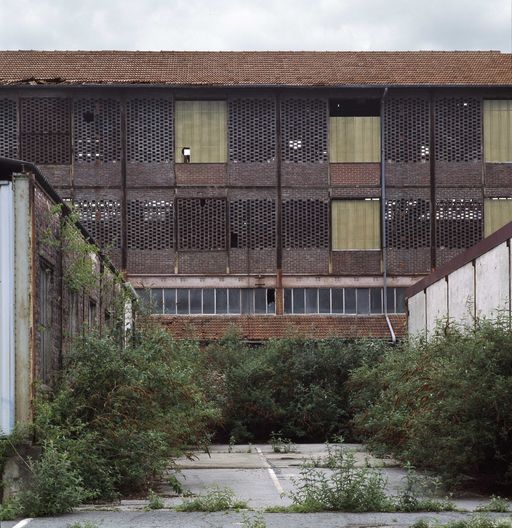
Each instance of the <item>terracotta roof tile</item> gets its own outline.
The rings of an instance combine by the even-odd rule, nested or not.
[[[79,84],[139,84],[150,83],[181,86],[199,85],[238,86],[281,86],[396,85],[512,85],[512,55],[495,51],[472,51],[354,52],[176,52],[172,51],[152,52],[122,51],[0,51],[0,84],[37,83],[41,82]]]
[[[168,331],[176,338],[195,338],[208,341],[221,338],[233,325],[237,328],[244,339],[257,341],[296,335],[312,338],[326,338],[336,336],[348,338],[375,337],[389,340],[389,332],[385,318],[381,316],[323,316],[317,315],[309,316],[305,315],[295,316],[273,316],[255,315],[248,316],[155,316]],[[402,337],[406,335],[406,315],[390,315],[390,319],[397,336]]]

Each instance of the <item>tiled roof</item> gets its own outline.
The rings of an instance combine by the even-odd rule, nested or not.
[[[314,339],[338,336],[348,338],[375,337],[385,339],[390,339],[388,327],[384,316],[322,316],[318,315],[278,316],[255,315],[253,316],[156,316],[157,320],[176,338],[194,338],[207,341],[219,339],[229,331],[230,327],[235,326],[243,339],[258,341],[274,338],[281,338],[293,335],[298,335]],[[406,332],[406,315],[389,315],[390,319],[395,332],[398,337],[404,337]]]
[[[99,84],[145,84],[149,83],[179,86],[203,85],[234,86],[331,86],[388,85],[392,86],[431,85],[512,85],[512,55],[494,51],[473,51],[355,52],[180,52],[166,51],[158,52],[116,51],[0,51],[0,84],[40,83]]]

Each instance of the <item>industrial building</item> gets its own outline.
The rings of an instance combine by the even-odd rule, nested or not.
[[[512,56],[501,52],[62,52],[0,51],[0,155],[34,162],[61,196],[77,205],[82,222],[142,296],[150,298],[152,310],[176,336],[192,335],[204,340],[216,339],[235,324],[246,339],[257,341],[298,332],[311,337],[344,336],[378,336],[392,339],[405,333],[405,289],[512,218]]]

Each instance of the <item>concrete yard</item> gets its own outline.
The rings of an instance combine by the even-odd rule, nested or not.
[[[176,462],[180,470],[178,478],[189,496],[205,494],[213,486],[230,487],[238,498],[246,501],[252,512],[180,513],[171,510],[188,498],[178,497],[165,480],[154,489],[164,501],[165,510],[144,511],[148,500],[123,500],[120,504],[82,506],[75,513],[52,518],[30,520],[27,524],[19,525],[15,522],[0,523],[1,528],[21,528],[28,525],[35,528],[66,528],[76,522],[91,522],[102,528],[124,527],[128,528],[163,527],[211,528],[216,527],[246,527],[248,518],[270,506],[285,506],[292,503],[288,495],[294,488],[293,479],[299,476],[301,464],[306,460],[316,459],[327,456],[326,446],[322,444],[300,444],[296,446],[296,452],[274,453],[270,445],[211,446],[209,453],[197,452],[189,458],[183,457]],[[263,513],[267,528],[296,528],[316,526],[324,528],[338,528],[362,526],[409,526],[419,519],[429,519],[441,522],[463,518],[473,514],[474,509],[488,500],[485,496],[459,496],[452,500],[462,512],[401,514],[393,513],[323,513],[311,514]],[[358,466],[370,466],[380,468],[387,480],[387,490],[389,494],[396,494],[403,484],[405,472],[395,460],[371,457],[361,444],[345,444],[345,448],[352,450]],[[511,514],[491,514],[507,517]]]

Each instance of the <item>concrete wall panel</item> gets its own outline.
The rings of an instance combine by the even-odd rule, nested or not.
[[[474,292],[474,267],[472,263],[469,263],[458,269],[448,276],[448,310],[450,319],[457,323],[466,326],[473,324],[475,295]]]
[[[409,317],[408,318],[408,331],[410,336],[424,336],[426,329],[426,299],[425,292],[421,291],[408,300]]]
[[[491,318],[495,317],[500,313],[506,312],[507,318],[510,312],[509,293],[510,278],[509,265],[510,251],[505,242],[477,258],[475,265],[476,289],[476,310],[477,316],[482,316]]]
[[[426,315],[426,327],[428,335],[432,335],[434,332],[438,324],[446,320],[448,316],[448,284],[446,280],[442,279],[429,287],[426,292],[426,304],[427,308]]]

